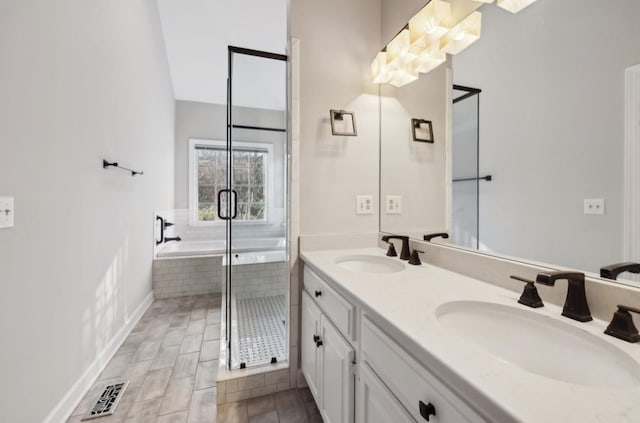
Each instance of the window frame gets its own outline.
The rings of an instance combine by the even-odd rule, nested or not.
[[[219,148],[226,150],[227,146],[226,140],[191,138],[189,140],[188,167],[189,189],[188,200],[189,224],[192,226],[216,226],[225,225],[227,221],[220,219],[209,221],[200,221],[199,218],[198,172],[197,147],[201,146]],[[233,141],[233,151],[239,150],[262,151],[266,152],[266,159],[264,168],[265,194],[265,203],[264,218],[260,220],[233,220],[234,224],[241,225],[254,225],[267,224],[270,216],[272,216],[274,193],[274,183],[273,179],[274,171],[273,143],[265,142],[257,142]]]

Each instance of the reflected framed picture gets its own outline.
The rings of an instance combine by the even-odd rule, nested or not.
[[[432,126],[432,122],[428,120],[422,119],[412,119],[411,122],[413,138],[413,142],[417,142],[434,143],[433,131]]]
[[[357,136],[357,130],[354,112],[350,111],[340,110],[336,110],[330,109],[330,116],[332,135],[343,136]]]

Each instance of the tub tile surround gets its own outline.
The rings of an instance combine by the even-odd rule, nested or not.
[[[155,298],[166,298],[217,293],[222,292],[222,281],[223,277],[222,266],[222,256],[216,257],[190,258],[185,258],[154,260],[152,267],[152,286]]]
[[[364,312],[411,354],[456,391],[478,412],[490,421],[604,421],[636,421],[640,419],[639,388],[608,389],[570,384],[545,378],[494,359],[478,350],[473,349],[456,335],[439,328],[434,311],[442,303],[455,300],[470,299],[499,303],[516,307],[522,288],[522,283],[515,284],[509,278],[510,273],[533,279],[539,270],[547,269],[528,263],[518,262],[423,242],[412,242],[412,246],[425,251],[422,255],[423,265],[418,267],[409,266],[400,273],[382,275],[354,273],[335,266],[335,259],[346,254],[371,254],[384,256],[385,249],[377,247],[342,250],[302,250],[302,257],[307,265],[317,272],[348,299],[361,305]],[[559,316],[566,292],[566,283],[560,282],[550,289],[538,289],[546,307],[534,311],[603,337],[639,362],[640,350],[636,344],[631,344],[601,335],[618,303],[640,303],[640,292],[635,289],[588,278],[586,290],[594,320],[584,324]]]

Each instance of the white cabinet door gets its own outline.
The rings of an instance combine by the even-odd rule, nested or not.
[[[356,419],[357,423],[415,423],[415,421],[388,390],[374,373],[370,369],[366,363],[360,363],[357,391],[357,404]]]
[[[321,344],[320,349],[322,406],[320,410],[325,423],[348,423],[353,421],[354,411],[354,376],[352,371],[354,356],[354,350],[344,339],[332,323],[322,314],[320,329],[320,338]]]
[[[301,338],[300,342],[301,348],[301,369],[305,377],[310,390],[319,408],[321,407],[322,401],[319,383],[320,371],[319,354],[319,350],[315,340],[319,339],[320,329],[320,317],[321,313],[319,308],[307,293],[303,290],[302,297],[301,328]]]

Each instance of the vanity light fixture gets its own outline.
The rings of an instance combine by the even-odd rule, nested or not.
[[[420,73],[428,73],[446,61],[446,54],[457,54],[479,39],[481,34],[481,13],[477,11],[472,12],[459,22],[454,22],[451,15],[451,4],[443,0],[430,0],[417,14],[413,16],[405,26],[382,51],[378,53],[371,65],[371,73],[372,81],[377,84],[387,83],[399,87],[414,81],[418,78]],[[511,12],[515,13],[532,4],[536,0],[497,0],[498,6]],[[479,3],[492,3],[496,0],[473,0]]]
[[[353,111],[338,110],[330,109],[330,116],[332,135],[343,136],[357,136],[357,130],[356,126],[355,115]]]
[[[422,119],[412,119],[411,122],[413,138],[413,142],[419,142],[434,143],[433,131],[432,126],[432,122],[428,120]]]

